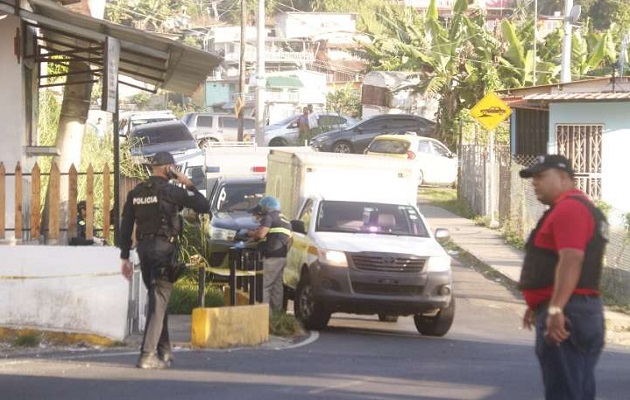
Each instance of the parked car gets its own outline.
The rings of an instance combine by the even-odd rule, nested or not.
[[[210,113],[187,113],[181,120],[186,124],[197,141],[200,147],[205,148],[210,142],[237,141],[238,137],[238,119],[234,115]],[[250,117],[244,117],[244,138],[253,138],[255,129],[255,119]]]
[[[275,123],[269,125],[265,127],[264,138],[264,142],[265,146],[281,146],[302,145],[302,143],[298,143],[299,132],[297,122],[300,115],[293,115]],[[318,113],[318,124],[320,129],[326,130],[343,128],[358,123],[357,119],[336,113]]]
[[[418,116],[401,114],[385,114],[373,116],[356,124],[341,130],[336,130],[323,133],[316,136],[311,140],[310,145],[319,151],[346,153],[363,153],[365,149],[374,137],[384,134],[391,134],[409,132],[413,132],[421,136],[430,136],[434,134],[435,130],[435,123],[427,119]]]
[[[184,123],[178,120],[173,121],[155,122],[136,126],[129,134],[130,151],[133,159],[140,164],[148,164],[155,153],[162,151],[167,151],[172,154],[177,164],[182,170],[191,165],[204,165],[203,151],[202,153],[192,135]]]
[[[229,248],[233,246],[239,230],[244,229],[253,229],[259,225],[254,220],[252,214],[247,211],[258,204],[260,200],[265,194],[265,181],[264,176],[235,177],[221,177],[213,179],[208,182],[210,207],[212,215],[207,234],[210,254],[209,260],[210,266],[228,268],[228,256]]]
[[[128,137],[131,132],[135,127],[150,123],[178,120],[176,116],[171,110],[159,110],[155,111],[139,111],[121,112],[119,119],[119,136]]]
[[[458,165],[457,157],[442,142],[431,138],[418,136],[413,133],[402,135],[382,135],[375,137],[366,149],[366,154],[389,156],[414,160],[419,166],[419,184],[454,185],[457,179]]]

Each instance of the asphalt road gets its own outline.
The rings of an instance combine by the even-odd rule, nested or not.
[[[456,320],[450,333],[442,338],[423,337],[417,334],[411,317],[402,318],[396,323],[379,322],[375,316],[336,315],[331,322],[330,328],[295,346],[278,350],[267,347],[227,350],[183,350],[176,352],[176,364],[172,369],[163,371],[146,371],[133,368],[138,352],[125,350],[56,352],[18,357],[0,361],[0,399],[40,399],[251,399],[272,400],[305,398],[330,399],[488,399],[530,400],[543,398],[539,371],[532,347],[533,333],[520,329],[521,302],[502,286],[461,265],[455,265],[457,303]],[[608,345],[598,367],[599,399],[629,399],[630,349]]]

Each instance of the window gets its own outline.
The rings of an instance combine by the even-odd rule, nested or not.
[[[439,143],[435,142],[431,142],[433,148],[433,152],[443,157],[450,157],[451,153],[447,148]]]
[[[369,149],[370,152],[392,154],[406,154],[408,150],[409,146],[409,142],[400,140],[388,140],[383,139],[379,140],[375,140],[370,144]]]
[[[244,119],[244,129],[255,129],[255,121],[251,119]]]
[[[224,116],[219,120],[219,126],[222,128],[234,128],[234,129],[238,128],[238,119],[234,117],[230,117]]]
[[[425,140],[423,140],[419,142],[418,147],[418,152],[421,153],[430,154],[431,152],[431,146],[429,142]]]
[[[197,127],[213,127],[213,117],[211,116],[207,116],[199,115],[197,118]]]
[[[310,198],[304,206],[302,211],[299,217],[300,220],[304,222],[304,225],[307,230],[310,223],[311,218],[313,209],[313,202]]]

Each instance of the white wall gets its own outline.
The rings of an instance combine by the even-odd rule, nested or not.
[[[24,100],[24,88],[22,76],[22,67],[14,53],[14,38],[17,30],[20,26],[20,19],[9,15],[0,21],[0,122],[0,161],[4,163],[5,169],[13,171],[17,162],[22,161],[22,157],[26,143],[25,133]]]
[[[300,38],[316,36],[323,33],[336,32],[356,32],[356,27],[357,13],[352,13],[287,12],[276,15],[276,28],[279,36],[289,38]]]
[[[117,340],[124,339],[126,331],[129,289],[129,284],[120,274],[119,250],[114,247],[97,247],[93,246],[77,247],[55,246],[0,246],[0,325],[7,327],[29,327],[66,332],[95,334]],[[7,277],[26,277],[26,279],[7,279]]]

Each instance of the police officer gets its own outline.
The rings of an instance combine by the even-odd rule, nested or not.
[[[173,271],[176,255],[176,238],[182,230],[182,220],[178,212],[185,206],[199,213],[209,213],[209,202],[194,186],[191,180],[176,169],[172,155],[167,152],[158,152],[152,160],[152,175],[144,182],[138,185],[129,193],[123,209],[120,235],[121,263],[122,274],[128,279],[133,275],[133,268],[129,258],[134,222],[136,226],[137,251],[140,259],[143,282],[148,290],[149,306],[141,352],[137,367],[148,369],[161,369],[170,366],[173,359],[168,332],[168,322],[167,307],[170,297],[174,280]],[[169,184],[169,179],[177,180],[184,188]]]
[[[272,311],[281,311],[283,306],[283,271],[286,264],[286,258],[292,235],[290,222],[280,213],[280,204],[278,200],[271,196],[266,196],[261,199],[260,204],[263,214],[260,222],[260,226],[256,229],[247,231],[248,236],[259,240],[266,239],[262,247],[263,258],[263,302],[268,303]]]
[[[520,171],[521,178],[532,178],[532,185],[539,201],[550,207],[541,218],[529,238],[519,284],[528,307],[523,319],[523,326],[536,329],[536,352],[541,366],[546,400],[595,399],[595,381],[594,370],[604,344],[604,322],[600,286],[605,246],[607,242],[607,222],[601,211],[574,184],[574,172],[568,159],[560,155],[541,155],[535,165]]]
[[[77,203],[77,236],[70,239],[69,245],[74,246],[91,245],[95,244],[95,239],[86,239],[86,202],[83,200]]]

